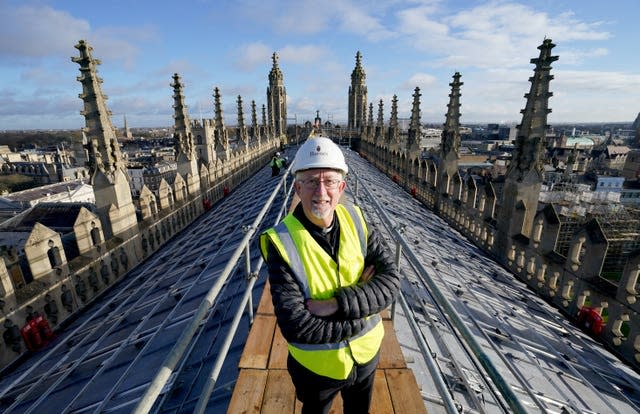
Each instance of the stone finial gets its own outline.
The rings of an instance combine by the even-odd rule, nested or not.
[[[384,106],[383,101],[381,98],[379,101],[378,107],[377,122],[376,126],[382,128],[384,124],[383,115],[383,108]]]
[[[442,134],[441,145],[441,158],[444,159],[452,152],[456,159],[459,157],[460,136],[459,129],[460,125],[459,121],[460,115],[460,86],[464,84],[460,80],[461,75],[458,71],[453,76],[453,82],[449,84],[451,87],[450,99],[447,108],[448,108]]]
[[[394,95],[392,99],[391,110],[389,124],[389,129],[387,137],[387,144],[392,145],[398,143],[399,137],[398,112],[398,100],[397,95]]]
[[[187,107],[183,91],[184,87],[178,73],[174,73],[172,77],[173,81],[170,86],[173,88],[174,107],[174,134],[176,141],[176,146],[179,154],[182,154],[189,160],[195,157],[195,150],[191,128],[191,123],[189,119]]]
[[[410,123],[409,128],[406,146],[406,151],[411,154],[412,154],[416,157],[420,150],[421,130],[420,96],[421,98],[420,87],[416,87],[414,91]]]
[[[89,168],[93,178],[98,170],[103,173],[109,182],[113,183],[116,170],[124,171],[124,162],[117,139],[114,127],[111,120],[111,112],[108,108],[106,102],[108,98],[103,92],[101,86],[103,81],[98,75],[97,67],[101,62],[92,56],[92,49],[85,40],[81,40],[74,46],[79,52],[79,57],[71,57],[72,61],[80,65],[80,75],[76,79],[82,84],[83,92],[78,95],[84,102],[84,110],[80,112],[85,118],[85,127],[81,130],[87,137],[87,147],[89,154]]]
[[[538,47],[540,51],[539,57],[531,59],[531,63],[536,65],[533,76],[529,79],[531,83],[530,92],[525,94],[526,106],[522,111],[522,121],[518,129],[512,161],[506,174],[519,181],[530,172],[534,172],[542,181],[542,160],[544,143],[548,127],[546,118],[551,111],[548,106],[549,98],[554,94],[549,91],[550,82],[554,77],[550,73],[552,63],[557,60],[559,56],[551,56],[551,50],[555,46],[550,39],[544,39],[543,43]]]

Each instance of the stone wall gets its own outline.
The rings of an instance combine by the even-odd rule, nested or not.
[[[557,308],[567,317],[577,323],[616,354],[636,369],[640,369],[640,305],[638,301],[638,281],[640,273],[640,251],[632,254],[619,282],[614,284],[600,277],[599,272],[606,255],[607,244],[596,222],[583,223],[572,239],[569,254],[565,257],[554,250],[559,230],[556,220],[543,210],[536,214],[531,237],[512,237],[505,252],[499,251],[495,243],[499,220],[514,220],[514,218],[496,215],[499,196],[491,181],[476,183],[473,179],[465,181],[455,177],[449,177],[450,185],[444,187],[438,182],[437,165],[429,160],[406,160],[405,153],[389,151],[385,148],[363,139],[360,143],[360,154],[430,209],[436,212],[454,228],[511,271],[533,291]],[[602,330],[598,333],[591,318],[602,318]],[[437,188],[447,188],[446,193],[438,193]]]

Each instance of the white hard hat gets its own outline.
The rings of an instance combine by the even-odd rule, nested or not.
[[[296,155],[291,172],[294,174],[299,171],[311,169],[319,169],[323,168],[339,170],[346,174],[348,170],[343,153],[339,146],[330,139],[322,136],[318,136],[309,139],[301,146]]]

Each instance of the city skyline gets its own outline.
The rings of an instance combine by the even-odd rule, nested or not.
[[[221,4],[206,0],[189,1],[173,9],[155,3],[118,1],[88,5],[80,1],[25,1],[1,0],[0,5],[0,75],[0,130],[23,129],[71,129],[83,127],[78,65],[71,61],[78,40],[84,39],[94,48],[93,55],[104,63],[98,68],[114,125],[122,128],[125,114],[130,128],[173,125],[171,76],[177,72],[184,81],[186,102],[192,119],[213,117],[213,87],[221,89],[226,124],[236,124],[237,96],[242,96],[246,119],[252,99],[258,107],[266,103],[267,78],[275,51],[284,75],[290,123],[312,120],[318,110],[323,120],[346,122],[347,95],[357,50],[363,54],[362,64],[367,76],[368,100],[377,112],[378,100],[384,99],[384,121],[388,121],[392,95],[398,95],[399,117],[408,117],[414,88],[421,87],[421,114],[423,123],[443,123],[453,73],[462,73],[461,123],[519,123],[534,66],[529,62],[546,36],[557,45],[552,52],[561,58],[553,64],[549,123],[632,122],[640,110],[640,61],[632,46],[637,36],[634,20],[640,13],[640,6],[633,0],[616,1],[616,9],[600,2],[500,1],[397,1],[382,5],[347,0],[322,2],[247,1]]]

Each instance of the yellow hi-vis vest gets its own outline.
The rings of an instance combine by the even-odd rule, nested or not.
[[[267,247],[270,240],[289,267],[302,288],[306,299],[330,299],[337,288],[356,284],[364,268],[364,258],[366,254],[368,230],[361,212],[358,207],[337,205],[336,212],[340,227],[340,237],[337,264],[318,244],[293,214],[287,215],[281,223],[261,235],[261,248],[264,258],[267,254]],[[310,344],[288,343],[289,353],[302,365],[316,374],[336,379],[347,379],[355,363],[364,364],[370,361],[379,350],[385,331],[379,314],[368,317],[366,327],[358,335],[336,343]]]

